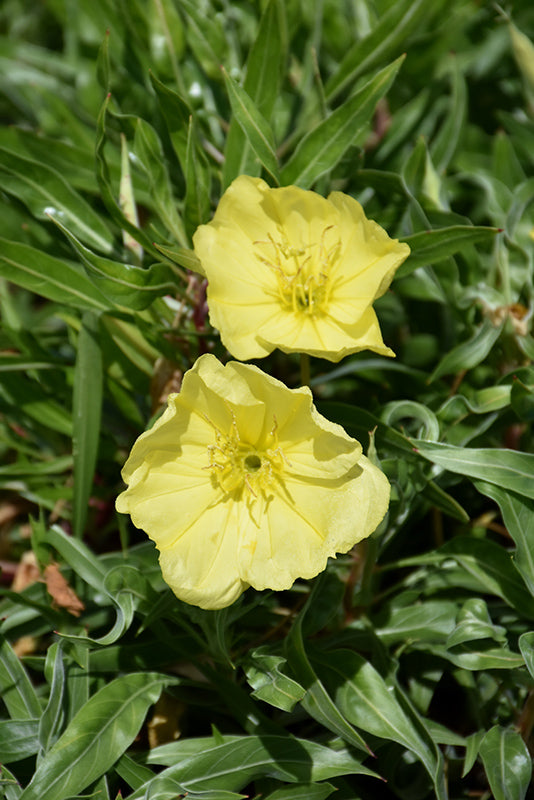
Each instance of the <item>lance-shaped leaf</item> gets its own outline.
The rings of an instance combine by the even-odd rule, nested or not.
[[[513,491],[530,498],[534,498],[534,455],[506,449],[492,448],[466,448],[435,442],[429,442],[419,439],[413,439],[412,443],[420,455],[447,470],[456,473],[483,480]]]
[[[360,728],[378,737],[397,742],[415,754],[432,778],[437,798],[446,799],[442,757],[428,733],[423,729],[423,735],[409,718],[395,695],[372,665],[359,655],[349,650],[338,650],[324,653],[315,652],[312,661],[317,667],[319,673],[326,683],[337,705],[350,722]],[[418,728],[423,728],[420,721]]]
[[[226,736],[216,738],[189,739],[154,748],[147,754],[146,763],[170,765],[148,784],[142,786],[130,796],[128,800],[141,800],[156,791],[161,781],[172,779],[177,782],[189,793],[213,790],[239,791],[253,780],[266,776],[290,783],[312,782],[324,780],[341,775],[354,775],[359,774],[376,777],[375,773],[362,765],[357,757],[346,749],[335,750],[315,742],[288,735],[282,736],[270,735]]]
[[[279,184],[279,172],[278,163],[274,147],[274,141],[272,131],[269,124],[245,90],[236,83],[223,69],[223,74],[234,117],[240,126],[261,163],[270,174],[276,183]]]
[[[339,68],[326,84],[326,99],[330,101],[345,88],[366,72],[406,48],[406,39],[414,31],[418,29],[423,21],[427,22],[441,7],[443,0],[438,0],[430,6],[426,0],[405,0],[391,4],[387,12],[380,15],[379,21],[372,31],[365,38],[356,41],[346,54]]]
[[[69,240],[80,257],[88,272],[103,293],[116,303],[126,306],[134,310],[141,310],[145,308],[157,298],[165,294],[176,292],[176,281],[174,272],[168,264],[154,264],[146,270],[135,266],[114,261],[96,255],[86,247],[66,228],[55,219],[55,222]]]
[[[307,189],[322,175],[334,167],[361,131],[369,122],[374,112],[377,103],[389,89],[404,59],[401,57],[376,74],[372,79],[326,119],[314,128],[301,140],[294,153],[281,172],[281,184],[294,184]]]
[[[488,356],[501,333],[503,325],[494,325],[490,319],[485,319],[482,324],[469,339],[463,342],[446,353],[428,379],[430,383],[444,375],[456,374],[462,370],[470,370],[479,364]]]
[[[482,493],[493,499],[499,506],[507,529],[517,548],[515,553],[514,562],[530,591],[534,597],[534,550],[533,546],[534,538],[534,499],[523,497],[513,492],[505,490],[501,486],[481,481],[475,481],[476,488]]]
[[[288,663],[299,684],[306,689],[306,694],[300,703],[309,715],[330,730],[358,749],[371,752],[361,735],[356,731],[333,701],[324,685],[316,673],[311,664],[305,649],[302,627],[305,615],[312,610],[320,595],[319,587],[324,583],[324,572],[316,582],[306,605],[297,617],[288,636],[285,641],[285,646]]]
[[[87,313],[83,316],[78,338],[76,362],[74,373],[73,408],[73,449],[74,471],[73,504],[73,524],[74,534],[79,537],[83,535],[97,458],[99,438],[103,388],[103,377],[102,354],[99,339],[99,320],[95,315]]]
[[[269,119],[277,96],[286,58],[287,38],[284,3],[280,0],[270,0],[261,18],[256,38],[248,55],[243,89],[255,104],[258,110],[265,118]],[[222,171],[223,175],[223,189],[227,187],[239,174],[259,175],[258,165],[246,136],[236,119],[232,119],[230,125],[226,141]]]
[[[133,673],[115,679],[96,693],[74,717],[62,735],[40,762],[32,779],[21,795],[21,800],[64,800],[78,794],[107,771],[126,750],[137,735],[150,705],[156,703],[163,687],[174,682],[172,678],[152,673]]]
[[[400,278],[410,274],[417,268],[439,262],[459,252],[467,246],[483,242],[490,243],[495,235],[501,231],[497,228],[480,226],[458,225],[434,230],[423,231],[403,238],[402,240],[410,246],[411,253],[408,259],[397,270],[396,277]]]
[[[0,147],[0,168],[2,189],[12,194],[24,203],[37,218],[45,220],[51,217],[64,221],[83,241],[100,250],[107,253],[111,252],[113,245],[112,236],[101,218],[92,208],[65,180],[60,173],[43,164],[28,158],[24,158],[12,151]]]
[[[11,718],[19,720],[32,720],[41,716],[41,706],[28,676],[21,662],[6,639],[0,635],[0,694]]]
[[[81,267],[67,261],[58,259],[42,251],[25,244],[0,238],[0,267],[3,278],[13,283],[50,300],[79,308],[103,311],[114,306],[89,279]]]

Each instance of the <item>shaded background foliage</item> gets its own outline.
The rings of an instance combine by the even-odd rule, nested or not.
[[[534,705],[534,552],[532,266],[534,177],[534,49],[534,7],[525,1],[505,7],[465,0],[230,2],[179,0],[52,0],[39,4],[6,0],[0,10],[0,174],[0,354],[1,644],[0,790],[8,800],[82,796],[146,798],[328,798],[526,797],[529,791]],[[389,233],[410,243],[412,254],[377,307],[386,342],[398,353],[395,361],[359,354],[338,365],[312,363],[312,382],[319,409],[358,438],[386,472],[393,486],[390,513],[375,536],[335,562],[311,584],[299,581],[289,593],[250,593],[222,612],[203,612],[178,602],[161,581],[154,547],[113,512],[121,468],[131,445],[199,354],[208,350],[227,358],[207,320],[203,282],[192,273],[191,234],[211,213],[224,188],[242,172],[327,193],[336,188],[354,195]],[[260,365],[292,386],[299,382],[297,361],[276,353]]]

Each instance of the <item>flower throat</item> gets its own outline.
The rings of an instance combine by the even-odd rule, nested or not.
[[[332,287],[330,268],[339,257],[342,243],[338,237],[332,244],[328,242],[330,232],[334,230],[335,225],[324,228],[318,242],[313,242],[300,247],[293,247],[286,237],[278,242],[268,233],[268,241],[257,241],[254,245],[269,248],[271,257],[258,254],[260,261],[270,268],[277,277],[277,297],[283,306],[293,312],[314,316],[324,313],[327,309]]]
[[[266,494],[272,490],[274,482],[281,477],[284,466],[289,464],[278,444],[276,419],[265,443],[262,447],[256,447],[242,440],[236,422],[235,416],[232,411],[232,420],[230,431],[225,435],[207,416],[205,417],[215,432],[215,443],[207,446],[209,463],[204,469],[211,469],[213,477],[225,492],[246,491],[253,500],[260,494]]]

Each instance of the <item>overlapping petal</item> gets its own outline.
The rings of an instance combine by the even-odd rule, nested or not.
[[[327,559],[350,549],[356,542],[372,533],[387,511],[390,487],[385,476],[362,455],[361,446],[337,425],[325,419],[315,410],[309,388],[290,389],[254,366],[232,362],[223,367],[213,355],[203,355],[185,376],[180,394],[171,395],[166,411],[149,431],[139,437],[122,472],[128,488],[117,498],[117,510],[130,514],[135,525],[147,533],[159,549],[163,576],[179,598],[205,608],[220,608],[230,604],[250,585],[257,589],[288,589],[298,577],[311,578],[325,568]]]
[[[261,179],[240,175],[225,192],[211,222],[198,228],[194,236],[194,246],[208,280],[208,300],[211,322],[220,332],[222,341],[234,357],[244,360],[266,356],[276,348],[286,352],[302,352],[336,361],[351,353],[369,349],[384,355],[394,355],[384,343],[372,305],[388,288],[396,270],[409,254],[409,246],[393,239],[375,222],[366,218],[361,206],[354,198],[335,191],[326,199],[315,193],[292,186],[272,189]]]

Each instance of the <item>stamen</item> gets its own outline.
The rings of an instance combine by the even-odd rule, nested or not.
[[[310,316],[316,316],[326,312],[332,288],[331,267],[340,256],[341,242],[339,238],[329,247],[327,241],[329,232],[335,230],[335,226],[331,225],[323,228],[318,242],[312,242],[301,247],[294,247],[283,237],[279,242],[269,233],[266,240],[257,240],[254,244],[259,247],[266,246],[271,252],[269,257],[258,251],[257,258],[273,271],[277,279],[277,297],[283,307],[291,309],[296,314],[303,313]]]

